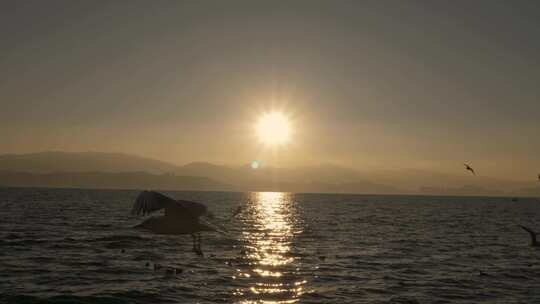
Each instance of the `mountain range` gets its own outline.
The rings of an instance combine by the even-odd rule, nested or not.
[[[85,152],[58,152],[54,151],[24,154],[8,154],[0,155],[0,186],[56,187],[139,189],[180,190],[247,191],[327,192],[333,193],[396,194],[459,195],[520,195],[535,196],[540,195],[540,183],[534,181],[526,182],[498,179],[481,176],[474,176],[465,171],[460,174],[452,174],[415,169],[375,170],[358,170],[332,165],[309,166],[285,168],[265,167],[254,169],[249,165],[237,166],[228,166],[202,162],[195,162],[184,165],[177,165],[159,160],[121,153]]]

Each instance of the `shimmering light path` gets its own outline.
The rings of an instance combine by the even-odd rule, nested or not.
[[[252,217],[245,222],[253,227],[242,232],[242,238],[245,242],[246,256],[249,267],[238,269],[238,277],[249,277],[256,278],[248,290],[238,290],[237,294],[249,298],[240,303],[295,303],[304,292],[304,286],[307,281],[301,277],[299,269],[293,265],[296,258],[291,251],[291,244],[296,235],[302,233],[302,227],[298,225],[295,216],[295,204],[293,200],[293,195],[279,192],[259,192],[252,193],[248,208]]]

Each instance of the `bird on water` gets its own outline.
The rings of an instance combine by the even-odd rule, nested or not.
[[[134,228],[145,229],[157,234],[176,235],[191,234],[193,241],[193,250],[197,255],[202,255],[201,244],[201,232],[208,231],[218,231],[211,224],[203,220],[203,217],[209,218],[213,217],[204,204],[185,200],[176,200],[155,191],[142,191],[138,196],[132,208],[131,213],[135,215],[149,215],[150,213],[164,209],[164,216],[154,217],[150,217]]]
[[[464,164],[466,170],[471,171],[473,175],[476,175],[474,169],[467,164]]]

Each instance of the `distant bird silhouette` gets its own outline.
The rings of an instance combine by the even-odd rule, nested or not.
[[[199,255],[202,255],[201,244],[201,237],[200,232],[205,231],[217,231],[210,224],[199,221],[201,216],[211,217],[211,213],[209,213],[206,206],[200,203],[183,200],[175,200],[160,193],[153,191],[142,191],[137,198],[133,206],[131,213],[135,215],[147,215],[153,212],[164,209],[166,215],[158,217],[151,217],[135,227],[152,231],[157,234],[177,235],[190,234],[193,239],[193,251]]]
[[[467,164],[464,164],[466,170],[467,170],[471,171],[473,175],[476,175],[474,169]]]
[[[527,227],[520,225],[519,225],[520,227],[530,234],[531,240],[531,246],[539,247],[540,245],[540,243],[537,242],[537,233],[533,231]]]

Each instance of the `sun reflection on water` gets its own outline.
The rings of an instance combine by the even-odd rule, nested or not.
[[[237,278],[250,278],[248,289],[239,290],[234,294],[241,295],[243,299],[240,303],[296,303],[304,292],[304,285],[308,282],[300,276],[294,264],[296,257],[291,251],[291,244],[296,234],[301,233],[302,229],[300,225],[294,225],[297,221],[292,194],[279,192],[253,192],[248,206],[250,217],[245,221],[249,228],[244,230],[242,234],[246,249],[245,254],[248,268],[237,269]]]

